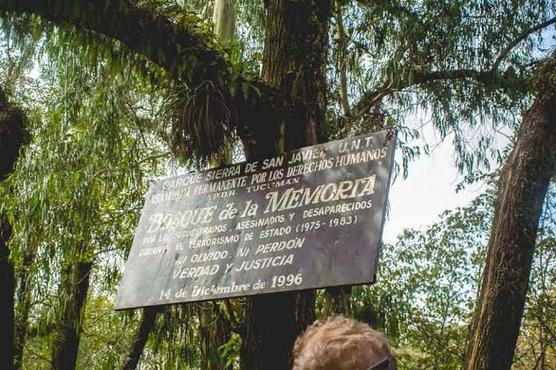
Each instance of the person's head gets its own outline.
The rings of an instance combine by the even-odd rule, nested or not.
[[[396,361],[392,354],[387,340],[384,335],[372,329],[366,324],[340,316],[329,319],[325,323],[316,322],[297,338],[293,351],[293,370],[397,370]]]

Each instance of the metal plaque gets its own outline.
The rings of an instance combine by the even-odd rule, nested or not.
[[[164,179],[153,184],[148,193],[116,300],[116,309],[120,309],[315,288],[373,282],[379,251],[387,196],[394,158],[395,136],[390,130],[376,133],[304,148],[271,158]]]

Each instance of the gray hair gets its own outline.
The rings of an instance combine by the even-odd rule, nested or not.
[[[293,370],[397,370],[396,360],[392,354],[387,340],[383,334],[372,329],[366,324],[342,316],[338,316],[329,319],[323,323],[317,321],[298,337],[294,345],[293,354]]]

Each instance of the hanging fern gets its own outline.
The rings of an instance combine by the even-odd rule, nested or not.
[[[224,95],[215,86],[211,81],[204,81],[189,95],[187,89],[181,89],[174,96],[170,105],[173,116],[171,128],[172,150],[180,158],[192,159],[199,168],[215,155],[219,159],[224,159],[231,149],[236,137],[236,121],[232,112],[226,103]]]

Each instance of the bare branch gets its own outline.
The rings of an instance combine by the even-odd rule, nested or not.
[[[524,79],[520,79],[516,77],[507,77],[503,74],[492,71],[479,71],[472,69],[457,69],[451,70],[425,72],[415,71],[412,80],[404,79],[396,84],[390,83],[385,83],[378,89],[366,92],[354,107],[354,116],[359,116],[363,114],[385,97],[395,92],[403,90],[413,86],[442,81],[453,81],[474,80],[486,86],[491,86],[499,88],[514,88],[519,85],[525,89],[529,88],[529,83]]]
[[[520,34],[509,44],[502,51],[495,61],[492,67],[493,71],[497,70],[500,63],[506,58],[513,48],[530,35],[547,27],[553,24],[556,24],[556,17],[553,18],[541,23],[534,26],[524,31]]]

